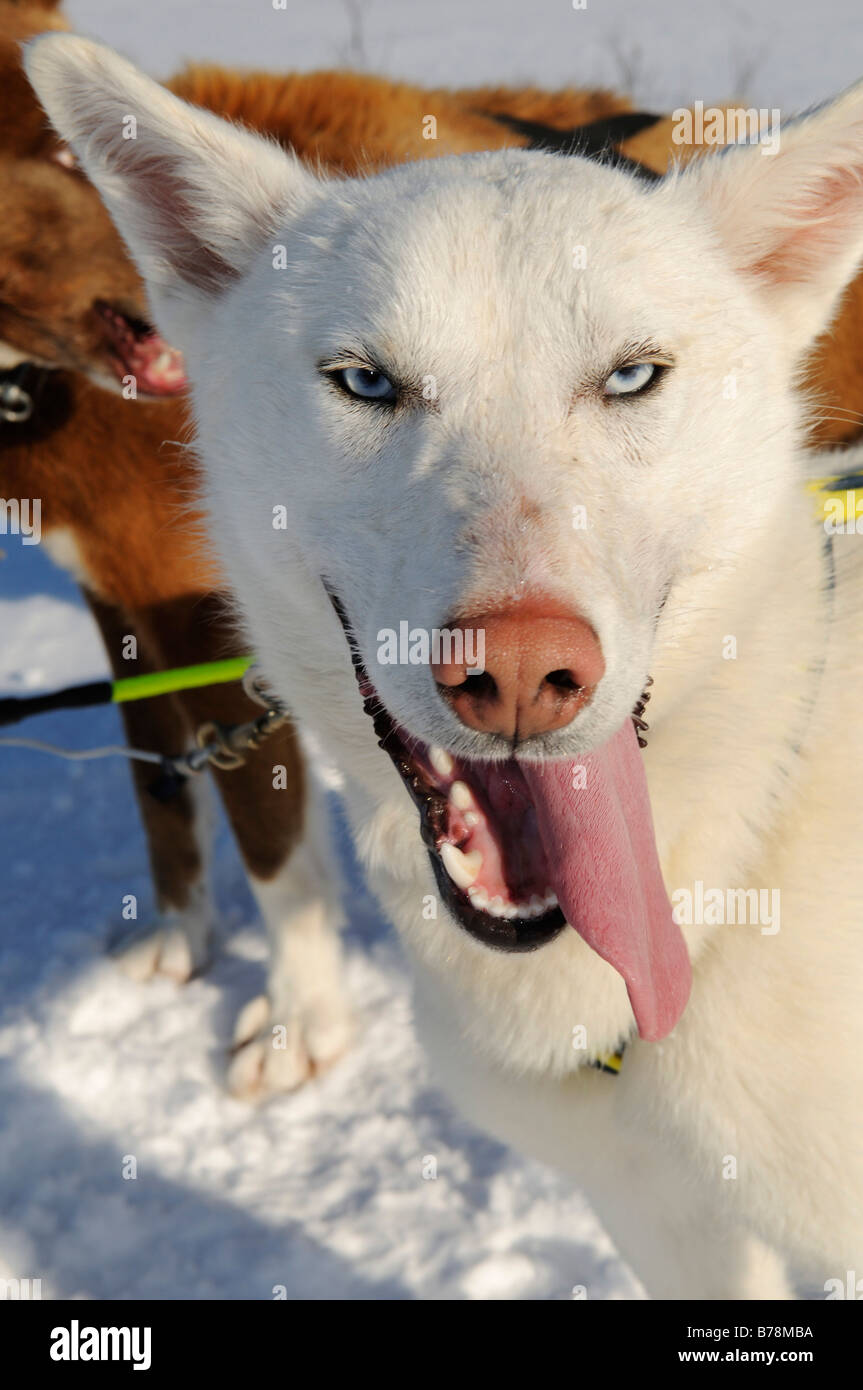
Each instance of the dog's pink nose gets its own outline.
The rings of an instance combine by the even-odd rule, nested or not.
[[[500,610],[461,619],[449,625],[450,632],[464,631],[464,652],[478,652],[484,673],[471,675],[468,662],[442,661],[431,666],[441,694],[464,725],[473,729],[521,739],[562,728],[588,703],[606,667],[597,634],[583,618],[549,597],[536,596]]]

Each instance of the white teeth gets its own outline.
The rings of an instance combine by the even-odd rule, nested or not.
[[[475,850],[466,855],[454,845],[446,841],[441,847],[441,858],[448,875],[459,888],[466,890],[475,882],[482,866],[482,855],[480,851]]]
[[[543,916],[550,906],[555,906],[557,901],[552,894],[552,901],[534,894],[529,903],[505,904],[499,894],[487,901],[486,894],[482,893],[483,902],[479,900],[481,890],[471,889],[469,893],[473,905],[486,911],[495,918],[530,920]]]
[[[550,889],[544,898],[534,893],[529,902],[516,904],[506,903],[499,894],[490,899],[485,889],[472,886],[482,864],[481,854],[475,850],[467,856],[450,844],[444,844],[441,849],[442,858],[449,874],[460,887],[464,886],[458,874],[463,873],[465,864],[470,866],[471,874],[470,884],[467,888],[467,893],[473,907],[499,919],[514,919],[529,920],[541,917],[551,908],[558,905],[558,900]]]
[[[514,904],[505,904],[500,896],[495,896],[488,903],[485,909],[489,914],[497,918],[511,920],[524,915],[524,911]],[[475,906],[480,905],[474,900],[472,900]]]
[[[521,903],[516,906],[515,913],[521,920],[529,920],[539,915],[534,909],[531,904],[525,903]]]
[[[429,755],[430,761],[435,771],[440,775],[444,777],[450,776],[454,768],[454,762],[451,756],[441,747],[431,747]]]
[[[449,789],[449,798],[457,809],[464,811],[471,809],[474,805],[473,797],[469,788],[463,781],[455,781]]]
[[[168,370],[173,364],[173,358],[171,352],[167,350],[163,350],[159,355],[153,364],[152,370],[156,372],[160,372]]]
[[[481,818],[475,811],[467,810],[463,816],[465,827],[472,828],[480,824]]]

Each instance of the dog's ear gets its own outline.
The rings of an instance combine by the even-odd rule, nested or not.
[[[781,317],[791,345],[800,353],[830,324],[844,289],[863,260],[863,81],[832,102],[773,128],[769,143],[730,147],[693,162],[680,177],[680,188],[694,187],[707,205],[736,269],[750,277]]]
[[[179,347],[185,346],[189,328],[210,300],[243,274],[271,236],[319,185],[296,158],[263,139],[175,97],[108,48],[76,36],[50,34],[26,45],[24,61],[28,77],[56,129],[74,150],[82,166],[102,196],[144,278],[157,324]]]

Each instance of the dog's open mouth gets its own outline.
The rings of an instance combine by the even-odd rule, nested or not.
[[[154,328],[145,321],[126,313],[104,301],[99,300],[93,305],[103,327],[111,367],[120,381],[129,376],[134,377],[138,393],[153,396],[170,396],[182,392],[188,384],[182,354],[167,344]]]
[[[429,747],[406,732],[388,712],[369,677],[343,606],[330,595],[346,634],[365,711],[372,720],[380,746],[389,754],[419,811],[420,830],[444,905],[462,928],[489,947],[512,952],[532,951],[555,938],[569,922],[588,945],[623,976],[641,1037],[653,1041],[670,1033],[685,1007],[691,984],[689,956],[679,927],[674,920],[659,864],[639,737],[646,693],[615,735],[603,745],[573,761],[526,762],[516,758],[492,762],[456,758],[442,748]]]
[[[438,887],[446,907],[468,932],[491,947],[509,951],[530,951],[550,940],[567,924],[554,890],[532,799],[521,769],[515,761],[488,763],[458,761],[441,748],[428,748],[407,736],[392,720],[363,672],[359,681],[366,711],[372,718],[381,747],[389,754],[420,812],[420,833],[429,853]]]

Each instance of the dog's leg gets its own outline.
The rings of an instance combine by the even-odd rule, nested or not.
[[[334,858],[328,849],[324,806],[307,786],[302,753],[294,727],[287,723],[233,770],[214,770],[214,777],[272,942],[267,996],[252,1001],[241,1013],[235,1037],[236,1054],[230,1070],[230,1086],[239,1095],[261,1097],[269,1091],[291,1090],[344,1051],[352,1032],[351,1015],[342,984],[339,927],[341,913]],[[202,661],[237,653],[236,632],[226,620],[224,601],[217,595],[190,595],[150,609],[141,619],[166,667]],[[191,731],[210,720],[225,725],[248,722],[262,712],[237,683],[186,690],[176,695]]]
[[[131,977],[143,981],[162,973],[183,984],[206,966],[210,956],[216,912],[209,880],[209,845],[213,820],[212,791],[205,776],[189,780],[168,802],[156,802],[146,787],[153,777],[153,768],[136,775],[139,800],[148,834],[158,909],[157,919],[146,930],[119,942],[114,952],[123,971]],[[127,720],[127,736],[131,744],[137,737],[134,723]],[[187,741],[164,751],[176,752],[186,746]],[[148,722],[145,734],[152,736],[152,723]],[[152,800],[156,809],[152,811],[147,802]]]
[[[249,878],[269,933],[270,953],[267,994],[249,1001],[238,1017],[234,1039],[234,1057],[229,1070],[229,1087],[234,1094],[245,1099],[262,1099],[268,1094],[293,1090],[335,1061],[347,1049],[354,1032],[352,1011],[343,986],[341,945],[339,934],[342,913],[339,874],[330,841],[328,814],[323,793],[304,772],[295,733],[291,729],[276,748],[266,745],[273,765],[291,769],[300,793],[306,785],[302,834],[289,860],[286,854],[267,876],[259,857],[249,863]],[[271,773],[268,769],[268,800],[292,795],[287,789],[273,790]],[[235,827],[242,849],[247,831],[241,820]]]
[[[206,963],[214,914],[209,889],[207,865],[210,822],[208,788],[201,778],[185,784],[169,800],[158,800],[149,792],[157,771],[150,763],[130,763],[138,804],[147,840],[157,908],[157,921],[120,939],[114,951],[125,972],[142,981],[160,973],[185,982]],[[169,755],[183,751],[189,745],[191,728],[178,701],[170,695],[139,702],[123,703],[120,707],[129,746]],[[131,615],[86,594],[104,641],[115,676],[137,674],[158,669],[161,659],[150,650],[144,631]],[[123,658],[132,636],[138,648],[134,664]]]

